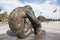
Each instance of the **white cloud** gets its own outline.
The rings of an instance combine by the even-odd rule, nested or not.
[[[45,0],[47,1],[44,3],[52,4],[50,3],[55,4],[57,3],[57,0]]]
[[[59,16],[60,16],[60,11],[59,10],[60,10],[59,6],[53,5],[50,4],[51,2],[54,2],[54,4],[58,2],[56,0],[53,0],[53,1],[52,0],[48,0],[41,4],[36,4],[36,3],[29,3],[29,5],[31,5],[33,7],[36,16],[42,15],[48,18],[60,18]],[[57,8],[57,12],[56,13],[53,13],[53,10],[55,10]],[[43,14],[40,14],[41,11]],[[28,4],[28,3],[25,3]],[[49,2],[50,2],[50,3]]]
[[[19,6],[30,5],[32,6],[36,16],[42,15],[48,18],[60,18],[60,13],[59,15],[60,11],[58,10],[60,10],[59,6],[53,5],[50,4],[53,3],[54,4],[58,1],[56,0],[47,0],[43,3],[39,4],[35,3],[29,3],[25,2],[25,4],[17,0],[1,0],[0,3],[1,6],[5,8],[4,9],[8,11],[9,12],[10,12],[15,8]],[[54,15],[53,11],[56,7],[57,9],[57,11]],[[43,14],[40,14],[41,11]]]
[[[10,12],[15,8],[19,6],[23,6],[24,4],[23,3],[18,1],[19,0],[1,0],[0,2],[0,6],[1,6],[6,10]]]

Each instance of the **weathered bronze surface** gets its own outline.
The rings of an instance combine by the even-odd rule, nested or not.
[[[34,14],[33,10],[31,6],[28,5],[23,7],[18,7],[13,10],[9,16],[8,19],[9,26],[11,30],[17,34],[17,36],[22,38],[27,37],[30,33],[31,35],[32,26],[34,29],[34,33],[37,34],[38,34],[39,30],[38,28],[41,28],[41,26],[39,22]]]

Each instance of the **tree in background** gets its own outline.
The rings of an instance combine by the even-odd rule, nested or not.
[[[0,13],[2,9],[0,7]]]
[[[7,13],[8,15],[7,11],[4,11],[2,14],[1,11],[3,9],[0,9],[0,21],[4,21],[7,20],[8,16]]]
[[[43,16],[38,16],[38,20],[41,21],[47,21],[47,19]]]

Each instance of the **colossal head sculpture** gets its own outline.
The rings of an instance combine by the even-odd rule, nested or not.
[[[13,10],[10,14],[8,18],[8,21],[10,29],[18,35],[18,37],[24,38],[28,36],[30,34],[31,34],[32,27],[31,29],[32,26],[30,21],[27,17],[26,12],[32,12],[33,13],[32,7],[28,5],[23,7],[18,7]]]
[[[10,29],[18,35],[18,37],[24,38],[28,36],[30,33],[31,35],[32,26],[38,28],[36,27],[40,25],[40,24],[36,18],[33,11],[32,7],[28,5],[27,5],[23,7],[18,7],[13,10],[10,14],[8,18],[8,21]]]

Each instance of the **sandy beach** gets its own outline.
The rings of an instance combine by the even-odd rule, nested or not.
[[[5,23],[0,22],[0,34],[4,34],[5,33],[9,30],[10,30],[9,25]]]
[[[60,33],[60,21],[56,21],[58,22],[44,22],[40,23],[42,24],[42,29],[46,31],[47,32],[59,33]],[[4,34],[5,33],[9,30],[10,30],[9,25],[6,23],[4,23],[0,22],[0,34]]]
[[[58,33],[60,33],[60,21],[55,21],[51,22],[45,22],[41,23],[42,25],[42,29],[46,30],[46,32]]]

